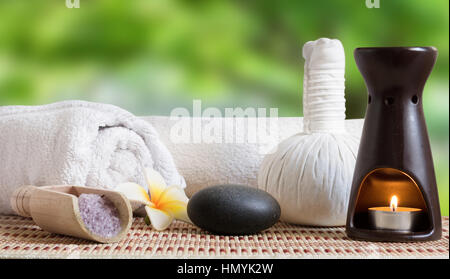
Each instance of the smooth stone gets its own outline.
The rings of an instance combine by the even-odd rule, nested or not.
[[[187,206],[187,212],[189,217],[194,224],[203,229],[215,234],[233,235],[252,234],[259,232],[270,227],[276,223],[279,219],[281,211],[279,204],[270,194],[262,190],[242,185],[218,185],[205,188],[194,194],[190,199]]]

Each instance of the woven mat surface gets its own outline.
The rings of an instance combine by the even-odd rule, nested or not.
[[[142,218],[135,218],[127,237],[118,243],[110,244],[100,244],[70,237],[47,233],[34,224],[31,219],[14,216],[0,216],[0,258],[449,258],[449,217],[443,217],[443,236],[440,241],[409,243],[387,243],[356,241],[351,240],[346,236],[344,227],[330,228],[302,227],[279,222],[271,228],[259,234],[247,236],[220,236],[212,235],[192,225],[181,222],[174,222],[167,230],[160,232],[154,230],[145,224]]]

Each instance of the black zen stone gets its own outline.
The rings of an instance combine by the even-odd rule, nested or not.
[[[279,204],[271,195],[264,191],[246,186],[240,185],[218,185],[206,188],[194,194],[188,202],[187,211],[189,217],[195,225],[212,233],[219,234],[230,235],[253,234],[268,228],[275,224],[279,219],[281,211]]]

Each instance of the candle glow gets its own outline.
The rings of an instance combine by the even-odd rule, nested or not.
[[[393,196],[392,196],[390,204],[390,207],[391,211],[394,211],[394,213],[397,209],[398,203],[398,199],[396,195],[395,195]]]
[[[390,200],[390,206],[372,207],[368,208],[370,221],[374,228],[382,230],[392,230],[402,232],[411,232],[415,227],[418,221],[421,214],[422,209],[418,208],[404,207],[397,206],[399,201],[397,196],[393,195]]]

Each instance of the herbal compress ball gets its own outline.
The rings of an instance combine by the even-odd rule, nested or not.
[[[345,108],[344,85],[345,57],[343,47],[339,40],[322,39],[315,41],[307,42],[303,48],[303,55],[305,63],[303,105],[304,119],[304,131],[291,137],[280,143],[274,153],[266,155],[261,165],[258,176],[258,188],[265,190],[277,199],[281,207],[281,220],[297,224],[327,226],[338,226],[345,225],[348,200],[359,142],[359,138],[347,133],[345,127]]]

